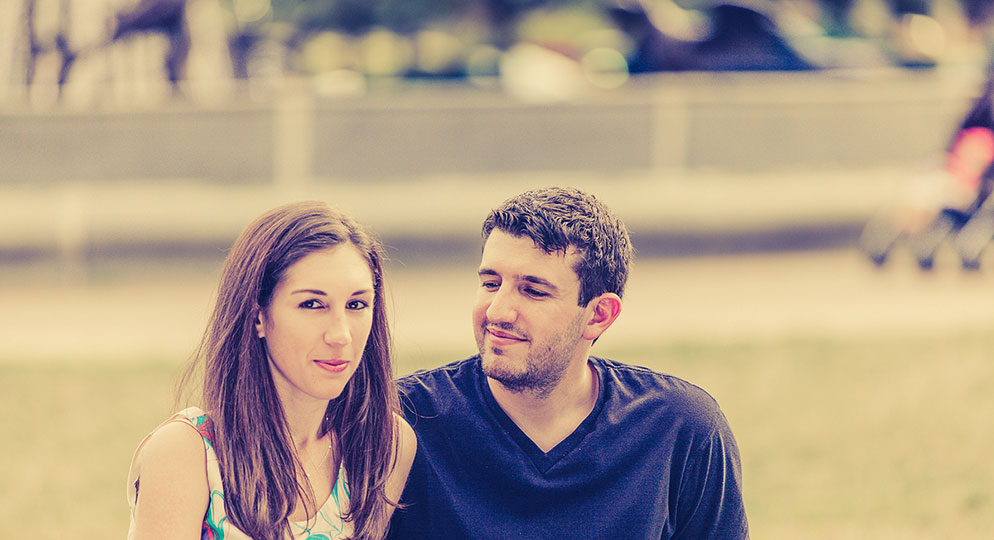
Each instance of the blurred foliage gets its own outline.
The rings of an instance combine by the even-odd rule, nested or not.
[[[188,80],[208,81],[220,74],[240,80],[274,81],[285,75],[319,76],[315,83],[326,94],[353,95],[365,91],[369,76],[379,81],[394,77],[464,78],[476,84],[491,86],[513,79],[531,86],[534,79],[546,79],[544,86],[562,85],[553,79],[609,76],[613,83],[587,81],[601,88],[615,88],[631,74],[672,71],[733,71],[900,67],[930,68],[947,61],[973,63],[994,49],[994,32],[989,32],[994,0],[303,0],[130,0],[134,3],[103,15],[93,13],[90,34],[101,34],[103,26],[116,31],[81,46],[72,34],[69,15],[51,7],[83,4],[83,0],[15,0],[23,3],[24,23],[17,39],[0,40],[0,56],[15,60],[0,63],[0,76],[26,86],[15,93],[39,104],[60,101],[66,94],[81,102],[99,100],[98,81],[113,78],[124,81],[141,78],[127,75],[162,62],[173,95],[188,93]],[[130,68],[100,67],[97,50],[151,34],[157,35]],[[223,95],[225,84],[202,84],[200,95]],[[34,6],[47,6],[48,16],[32,20]],[[155,87],[154,72],[134,88]],[[164,60],[157,51],[164,36],[168,45]],[[194,12],[203,19],[192,24],[184,15]]]
[[[402,33],[407,33],[440,20],[469,14],[484,17],[497,26],[514,21],[524,13],[534,10],[562,6],[583,7],[594,11],[614,6],[628,6],[644,4],[650,7],[669,1],[639,0],[360,0],[226,0],[230,5],[270,2],[274,21],[289,23],[299,28],[312,31],[333,30],[351,33],[361,33],[375,26],[380,26]],[[675,0],[671,2],[683,9],[705,10],[719,4],[736,4],[773,11],[789,1],[785,0],[771,0],[767,2],[756,2],[705,0]],[[938,4],[949,0],[880,0],[894,16],[906,14],[928,14]],[[994,11],[994,0],[956,0],[964,14],[972,25],[988,24]],[[834,20],[843,25],[861,0],[811,0],[825,13],[826,19]]]
[[[852,15],[860,0],[817,0],[816,4],[821,8],[822,14],[821,22],[827,34],[837,36],[847,36],[855,33],[851,19]],[[930,15],[940,3],[953,4],[947,0],[881,0],[893,17],[897,18],[909,14]],[[957,0],[958,7],[962,10],[965,19],[969,26],[977,28],[989,24],[994,10],[994,0]]]
[[[384,29],[407,36],[441,24],[455,24],[461,20],[473,20],[486,34],[483,39],[501,49],[507,49],[519,39],[519,25],[535,12],[556,12],[572,14],[582,10],[592,17],[603,17],[610,9],[643,10],[664,17],[679,11],[702,13],[722,4],[738,4],[772,16],[783,8],[809,5],[808,10],[827,37],[855,37],[862,33],[853,17],[860,7],[869,4],[878,5],[895,20],[909,14],[930,15],[940,3],[956,5],[968,26],[976,28],[988,25],[994,12],[994,0],[825,0],[720,1],[716,0],[329,0],[222,0],[235,15],[237,34],[259,34],[265,25],[265,33],[276,33],[293,47],[311,35],[331,31],[356,37],[377,29]],[[561,21],[551,17],[545,24],[545,30],[561,34]]]
[[[513,21],[523,13],[535,9],[558,5],[579,5],[596,8],[597,0],[357,0],[271,0],[273,21],[289,23],[302,32],[339,31],[351,34],[363,33],[375,27],[382,27],[403,34],[407,34],[431,25],[439,21],[467,16],[483,18],[493,25],[500,26]],[[228,0],[236,4],[240,0]]]

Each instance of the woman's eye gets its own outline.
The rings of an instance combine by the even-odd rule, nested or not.
[[[323,306],[318,300],[314,299],[309,299],[299,304],[299,307],[305,309],[319,309],[323,307]]]
[[[369,307],[369,303],[363,300],[353,300],[347,303],[346,307],[351,310],[360,310]]]

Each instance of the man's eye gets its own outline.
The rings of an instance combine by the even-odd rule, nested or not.
[[[544,297],[549,296],[548,293],[529,287],[524,289],[524,292],[528,295],[536,298],[540,298]]]
[[[482,287],[488,290],[494,290],[498,289],[500,285],[498,282],[492,281],[484,281],[481,285],[482,285]]]
[[[323,306],[318,300],[314,299],[309,299],[299,304],[299,307],[305,309],[321,309]]]
[[[347,309],[352,310],[360,310],[365,309],[369,307],[369,303],[363,300],[352,300],[346,304]]]

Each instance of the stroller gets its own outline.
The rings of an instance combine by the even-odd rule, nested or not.
[[[984,249],[994,238],[994,197],[991,196],[992,186],[991,180],[994,175],[985,176],[986,182],[986,196],[977,209],[961,228],[957,234],[955,241],[956,249],[961,259],[964,269],[979,269],[981,255]]]
[[[936,252],[947,238],[954,238],[954,245],[964,269],[979,269],[983,249],[994,237],[994,201],[990,195],[994,184],[994,70],[990,70],[981,94],[958,128],[946,152],[944,165],[936,172],[919,177],[912,194],[895,209],[882,212],[867,223],[859,240],[860,249],[878,266],[883,265],[896,244],[903,240],[922,270],[932,269]]]

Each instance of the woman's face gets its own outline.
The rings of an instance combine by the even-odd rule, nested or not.
[[[273,378],[281,399],[329,401],[339,396],[359,365],[371,328],[373,318],[374,288],[372,273],[367,262],[354,245],[347,243],[310,253],[289,267],[275,288],[269,306],[261,311],[255,327],[260,338],[264,338]]]

